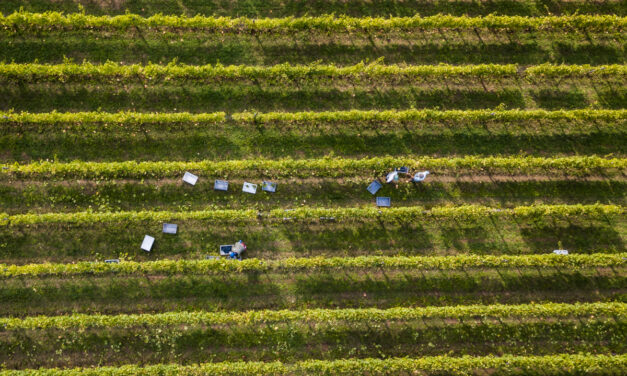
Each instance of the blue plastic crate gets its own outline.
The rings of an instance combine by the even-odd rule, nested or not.
[[[375,180],[367,187],[368,192],[369,192],[373,195],[375,195],[382,186],[382,185],[379,181]]]
[[[163,226],[163,233],[170,234],[176,234],[178,229],[178,225],[174,224],[164,223]]]
[[[276,192],[277,184],[277,183],[270,182],[266,181],[263,181],[262,186],[262,190],[264,191],[273,193]]]
[[[391,198],[389,197],[376,197],[376,205],[379,207],[390,207],[391,205]]]

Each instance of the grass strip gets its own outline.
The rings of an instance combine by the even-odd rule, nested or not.
[[[8,214],[87,211],[91,207],[101,211],[176,211],[186,207],[195,210],[226,209],[251,209],[265,211],[273,209],[299,207],[305,198],[309,206],[322,207],[361,207],[373,204],[373,196],[365,189],[372,181],[370,177],[358,177],[347,179],[289,179],[277,181],[280,194],[259,196],[240,192],[232,192],[228,194],[216,194],[213,181],[199,181],[192,190],[177,179],[151,180],[110,180],[103,182],[92,180],[31,181],[27,180],[5,181],[0,183],[0,206]],[[627,205],[627,179],[580,179],[532,177],[527,178],[496,176],[481,179],[442,177],[434,176],[417,188],[412,185],[385,186],[377,193],[381,196],[390,197],[393,203],[400,203],[404,206],[423,206],[427,210],[435,206],[483,205],[490,207],[509,208],[539,204],[602,204]],[[230,179],[229,183],[234,187],[240,187],[246,179]]]
[[[94,31],[57,31],[15,34],[7,32],[0,36],[0,61],[19,63],[55,63],[88,61],[93,62],[122,61],[126,63],[167,63],[173,61],[192,65],[221,64],[273,65],[286,63],[307,64],[323,61],[328,64],[349,65],[366,61],[370,62],[382,59],[387,64],[436,65],[442,63],[458,65],[467,64],[507,64],[516,63],[524,66],[547,63],[562,64],[624,64],[625,58],[622,35],[610,34],[544,33],[495,33],[485,30],[475,29],[462,31],[448,30],[415,31],[398,35],[373,34],[368,35],[338,34],[334,33],[291,35],[237,35],[209,34],[196,31],[163,33],[138,31],[116,34]]]
[[[569,109],[596,107],[612,109],[622,109],[626,107],[627,89],[622,81],[618,83],[601,82],[598,88],[594,80],[581,81],[557,88],[554,82],[547,82],[523,88],[512,82],[483,89],[480,82],[466,82],[462,85],[447,88],[443,81],[421,85],[386,87],[383,83],[365,87],[358,86],[342,88],[325,83],[318,86],[306,86],[294,87],[287,85],[262,87],[248,83],[229,85],[180,84],[146,85],[140,83],[100,85],[93,85],[60,83],[0,86],[0,96],[6,100],[0,103],[0,108],[7,111],[13,109],[39,112],[54,111],[94,111],[103,110],[112,112],[121,110],[166,112],[177,111],[206,112],[217,111],[246,111],[252,109],[263,111],[304,111],[349,110],[358,109],[369,110],[381,108],[392,109],[427,108],[455,109],[516,108]]]
[[[327,309],[350,308],[379,308],[486,305],[503,304],[564,303],[627,302],[627,268],[552,269],[516,268],[458,270],[422,270],[418,269],[386,270],[377,269],[345,271],[331,270],[305,270],[292,273],[272,272],[261,275],[241,273],[158,276],[103,274],[99,275],[63,276],[42,278],[38,276],[5,279],[0,295],[0,314],[5,317],[52,316],[80,313],[108,315],[184,311],[222,312],[226,311]]]
[[[561,216],[552,215],[520,216],[500,216],[496,215],[452,216],[423,216],[415,220],[411,218],[338,220],[331,217],[313,217],[309,219],[244,220],[240,221],[174,220],[169,219],[79,223],[53,222],[0,226],[0,264],[23,264],[49,262],[64,263],[118,258],[139,261],[152,261],[156,259],[201,259],[216,253],[220,244],[232,244],[234,240],[244,239],[249,247],[246,257],[260,259],[283,259],[293,257],[415,256],[447,256],[460,254],[499,255],[545,254],[555,249],[568,249],[571,254],[610,253],[625,253],[624,237],[627,232],[627,222],[624,216],[579,214]],[[140,252],[139,245],[145,234],[156,236],[156,242],[151,253]],[[178,224],[180,232],[175,236],[161,233],[163,222]]]
[[[563,319],[559,321],[526,319],[473,321],[446,323],[441,320],[391,320],[385,323],[355,322],[322,322],[315,326],[304,323],[275,323],[271,325],[239,325],[226,327],[197,325],[178,327],[136,328],[130,329],[106,328],[90,329],[70,335],[64,330],[9,331],[1,346],[9,349],[1,354],[8,368],[59,367],[126,364],[140,357],[144,364],[173,362],[188,364],[209,361],[236,361],[241,359],[292,362],[307,359],[320,359],[331,360],[353,356],[360,358],[379,356],[383,357],[443,355],[471,355],[482,356],[487,354],[542,355],[588,351],[605,354],[625,353],[625,321],[593,318],[589,319]],[[26,349],[34,356],[25,356],[20,347]],[[462,348],[469,345],[473,348],[469,351]],[[500,343],[509,343],[505,350]]]
[[[465,155],[484,156],[531,155],[539,157],[550,157],[574,155],[609,155],[622,158],[627,151],[627,112],[620,110],[533,111],[501,110],[443,111],[431,110],[384,111],[356,111],[265,113],[245,112],[228,115],[224,113],[113,113],[93,112],[71,113],[0,113],[0,149],[7,150],[0,158],[0,163],[25,162],[36,160],[112,162],[121,161],[152,161],[273,159],[296,155],[300,158],[319,158],[332,154],[339,157],[356,158],[380,155],[393,156],[419,155],[436,157]]]

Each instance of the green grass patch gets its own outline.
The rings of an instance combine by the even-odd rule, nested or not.
[[[559,244],[575,253],[593,253],[602,250],[608,253],[625,252],[625,237],[627,233],[627,224],[622,216],[607,221],[571,216],[566,219],[514,219],[507,217],[496,218],[490,216],[482,219],[473,217],[469,220],[437,218],[414,221],[400,219],[396,222],[380,222],[376,220],[349,223],[320,220],[264,222],[225,224],[218,222],[175,220],[169,221],[179,224],[179,233],[175,235],[161,234],[161,222],[71,223],[51,223],[16,225],[0,227],[0,240],[1,262],[22,264],[33,262],[68,262],[82,260],[101,260],[122,257],[139,261],[183,258],[202,259],[207,255],[217,255],[219,246],[243,239],[248,245],[247,257],[266,259],[283,259],[289,257],[350,257],[360,255],[450,255],[469,253],[483,255],[524,254],[547,254],[558,248]],[[152,253],[148,254],[139,248],[145,233],[157,237]]]
[[[102,211],[180,210],[241,209],[266,210],[297,207],[304,203],[314,207],[359,207],[373,204],[373,196],[365,189],[372,180],[367,177],[345,179],[278,180],[278,192],[274,194],[261,193],[254,196],[241,191],[242,179],[230,179],[231,192],[222,194],[214,191],[213,181],[200,181],[193,188],[185,186],[181,181],[165,180],[116,180],[99,182],[93,181],[58,181],[38,182],[34,181],[4,182],[0,185],[0,204],[8,214],[83,211],[90,208]],[[420,185],[401,185],[397,188],[386,184],[377,195],[391,197],[393,203],[399,203],[405,206],[421,205],[427,209],[448,204],[461,205],[478,204],[487,206],[511,208],[517,206],[539,204],[593,204],[599,202],[605,204],[626,205],[627,182],[620,180],[585,180],[529,178],[512,178],[499,177],[480,179],[460,179],[453,181],[443,177],[434,176]]]
[[[0,162],[52,159],[58,161],[85,160],[100,161],[145,160],[162,161],[218,159],[282,158],[288,156],[311,158],[333,155],[349,157],[365,157],[370,154],[403,156],[408,154],[441,156],[462,154],[483,156],[526,153],[534,155],[603,154],[624,155],[625,135],[625,115],[623,111],[601,110],[551,111],[502,111],[498,110],[454,111],[411,110],[407,111],[370,111],[275,113],[234,113],[227,121],[225,113],[192,114],[188,113],[43,113],[39,114],[6,112],[0,116],[0,149],[7,150],[0,155]]]
[[[480,109],[501,107],[507,109],[580,109],[595,106],[599,108],[620,109],[625,108],[626,98],[622,89],[595,88],[585,85],[578,88],[531,89],[508,87],[485,90],[481,88],[441,88],[400,87],[379,89],[371,88],[305,88],[301,89],[279,88],[263,88],[251,86],[226,87],[171,85],[145,87],[134,85],[124,87],[107,85],[69,85],[52,84],[44,85],[3,86],[0,91],[3,100],[0,104],[0,110],[10,110],[35,112],[66,111],[114,111],[167,112],[186,111],[196,113],[220,111],[235,112],[254,110],[262,112],[279,111],[322,111],[391,109],[404,110],[412,108],[451,109]]]
[[[544,355],[593,351],[598,354],[623,353],[625,349],[627,323],[620,319],[596,318],[537,322],[532,319],[500,322],[465,320],[461,323],[430,322],[423,320],[396,321],[390,320],[383,324],[318,322],[315,326],[296,322],[263,326],[241,324],[221,328],[210,324],[156,329],[149,328],[85,330],[78,332],[58,330],[9,332],[0,339],[0,361],[11,368],[72,367],[92,364],[119,365],[130,363],[140,358],[147,364],[176,362],[183,363],[234,361],[244,358],[255,361],[279,361],[292,362],[304,359],[331,359],[351,357],[383,357],[452,355]]]
[[[141,162],[135,161],[113,162],[88,162],[76,161],[65,163],[50,161],[40,161],[27,164],[8,164],[1,167],[0,179],[7,181],[28,178],[36,180],[72,178],[109,180],[119,178],[180,178],[184,171],[193,171],[203,176],[214,176],[228,178],[319,178],[339,178],[371,176],[380,178],[395,167],[405,166],[412,170],[427,169],[445,176],[477,176],[508,175],[512,176],[529,175],[571,177],[602,176],[620,176],[627,165],[627,160],[623,158],[603,158],[596,156],[578,156],[546,158],[525,156],[491,157],[484,158],[475,156],[451,157],[441,158],[410,156],[402,158],[388,156],[356,159],[326,156],[318,159],[296,159],[288,158],[275,160],[269,159],[258,160],[253,159],[217,161],[211,160],[159,162]]]
[[[440,33],[433,31],[386,36],[375,33],[368,37],[358,35],[322,34],[256,36],[242,35],[218,35],[195,32],[165,33],[138,32],[131,30],[126,34],[84,31],[44,32],[35,34],[12,34],[0,31],[0,61],[23,63],[38,61],[42,63],[63,63],[67,58],[80,62],[84,60],[101,63],[112,61],[131,63],[155,63],[166,64],[174,60],[183,63],[197,65],[222,63],[227,64],[271,65],[289,62],[293,64],[308,64],[321,61],[341,65],[348,65],[381,59],[388,64],[475,64],[488,63],[532,65],[545,63],[568,64],[622,64],[626,59],[623,36],[610,34],[606,35],[592,33],[587,36],[570,33],[519,33],[515,35],[468,31],[456,32],[444,30]]]
[[[627,133],[599,132],[574,135],[561,134],[535,135],[496,134],[480,129],[463,131],[458,133],[431,133],[410,131],[401,129],[390,131],[356,131],[337,129],[328,133],[322,129],[305,134],[297,130],[263,129],[253,126],[220,130],[202,129],[164,131],[146,128],[137,132],[121,131],[113,129],[91,133],[83,131],[61,131],[54,129],[44,132],[7,132],[0,135],[0,162],[26,162],[36,160],[52,160],[67,162],[76,160],[105,162],[131,160],[146,161],[156,161],[242,159],[278,159],[287,157],[318,158],[330,155],[354,158],[362,158],[374,155],[387,155],[401,157],[405,155],[427,155],[436,157],[466,155],[480,156],[525,154],[545,157],[590,154],[625,156],[627,152]]]
[[[624,268],[614,270],[599,268],[573,270],[569,268],[535,269],[511,268],[466,271],[373,270],[345,272],[312,270],[290,273],[202,275],[146,276],[86,276],[35,278],[20,277],[4,280],[0,296],[0,315],[18,317],[37,315],[56,315],[74,313],[126,313],[206,310],[207,311],[276,309],[397,307],[465,305],[472,304],[525,304],[535,302],[558,302],[566,303],[608,301],[627,302],[627,280]]]
[[[425,90],[410,88],[399,88],[387,90],[379,90],[319,88],[315,89],[263,89],[252,86],[234,88],[202,86],[166,86],[145,88],[131,85],[126,88],[115,86],[51,85],[27,85],[22,87],[6,86],[0,87],[0,94],[3,98],[0,109],[37,112],[64,111],[145,111],[168,112],[185,111],[197,113],[219,111],[238,112],[254,109],[264,112],[273,111],[310,111],[360,109],[364,110],[379,109],[439,108],[446,109],[473,109],[494,108],[503,104],[504,108],[537,108],[532,103],[526,104],[524,91],[517,89],[505,89],[486,92],[482,89],[455,89],[449,90],[441,89]],[[564,95],[563,108],[586,108],[595,100],[580,94],[573,96]],[[567,91],[553,90],[556,96]],[[559,97],[549,104],[554,108]]]

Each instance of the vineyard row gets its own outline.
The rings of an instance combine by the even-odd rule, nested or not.
[[[395,32],[446,29],[486,29],[496,31],[504,30],[513,31],[595,31],[620,32],[627,24],[627,18],[611,15],[579,15],[534,17],[489,15],[484,17],[452,16],[440,15],[425,17],[396,17],[384,18],[335,16],[270,18],[248,18],[210,17],[197,15],[193,17],[157,15],[145,17],[134,14],[129,14],[114,16],[94,16],[81,13],[65,14],[57,12],[34,13],[26,12],[16,12],[9,15],[0,15],[0,26],[8,30],[17,29],[27,30],[58,29],[90,30],[97,29],[120,30],[124,31],[135,28],[199,29],[206,32],[225,33],[245,33],[249,34],[262,33],[326,32],[368,33],[373,32]]]
[[[444,111],[427,109],[421,110],[413,109],[398,111],[362,111],[358,110],[322,112],[278,112],[260,113],[248,112],[234,113],[229,116],[223,112],[194,114],[186,112],[172,113],[151,113],[129,112],[108,113],[104,112],[68,112],[60,113],[0,112],[0,125],[8,125],[18,127],[29,125],[54,126],[80,126],[84,127],[110,125],[116,128],[147,125],[200,127],[215,126],[227,123],[271,125],[280,127],[294,125],[298,126],[319,127],[321,123],[339,126],[346,124],[353,124],[365,127],[375,125],[380,129],[406,123],[459,121],[470,122],[506,122],[529,121],[544,122],[571,121],[586,122],[586,126],[595,127],[599,125],[594,122],[619,122],[616,127],[622,129],[621,123],[627,120],[627,110],[601,110],[595,109],[546,111],[548,110],[450,110]]]
[[[368,375],[429,374],[440,375],[444,373],[465,376],[475,375],[478,371],[493,372],[500,375],[512,375],[530,374],[555,375],[575,374],[616,375],[627,369],[627,355],[560,354],[543,356],[517,356],[511,355],[478,357],[466,356],[460,357],[440,356],[409,358],[318,360],[308,360],[290,364],[279,362],[225,362],[188,365],[169,364],[144,366],[136,365],[127,365],[120,367],[108,367],[64,369],[0,370],[0,376],[94,376],[98,375],[119,376],[140,376],[159,375],[163,376],[220,375],[235,375],[240,376],[255,375],[281,376],[314,375],[343,375],[350,376],[367,373]]]
[[[407,158],[380,157],[357,159],[327,157],[318,159],[244,160],[214,161],[209,160],[188,162],[176,161],[139,162],[135,161],[113,162],[94,162],[76,161],[65,163],[43,161],[26,164],[5,164],[0,167],[0,179],[9,177],[24,178],[71,178],[94,179],[179,177],[187,170],[216,177],[248,177],[252,176],[275,177],[345,177],[383,174],[396,167],[406,166],[412,169],[426,169],[436,173],[450,173],[464,175],[481,173],[518,175],[543,174],[583,176],[598,174],[609,176],[618,176],[623,175],[627,166],[627,158],[603,158],[596,156],[579,156],[547,158],[526,156],[504,157],[490,157],[464,156],[447,158],[420,157]]]
[[[0,63],[0,79],[4,81],[30,83],[44,82],[115,83],[132,80],[141,82],[156,81],[169,82],[191,80],[216,83],[244,81],[249,82],[257,82],[261,80],[277,84],[296,82],[318,83],[339,80],[354,82],[372,83],[372,80],[390,80],[407,84],[409,80],[429,79],[442,80],[472,78],[484,80],[509,78],[522,79],[532,82],[544,82],[548,79],[612,78],[622,80],[627,74],[627,65],[606,65],[602,66],[580,65],[562,65],[542,64],[521,69],[516,65],[481,64],[477,65],[424,65],[416,66],[384,65],[377,62],[369,64],[361,63],[349,66],[324,65],[320,64],[304,65],[292,65],[288,63],[271,66],[225,65],[189,65],[170,63],[166,65],[155,64],[139,65],[141,64],[125,65],[115,62],[107,62],[103,64],[94,64],[87,62],[80,64],[67,62],[53,65],[32,63],[21,64],[15,63]]]
[[[553,269],[558,267],[571,268],[612,267],[627,267],[627,253],[616,254],[596,253],[588,254],[558,255],[554,254],[509,256],[471,255],[447,256],[367,256],[322,258],[290,258],[274,260],[246,259],[240,262],[226,259],[198,260],[165,260],[141,262],[125,261],[118,263],[92,262],[80,262],[68,264],[56,264],[50,263],[19,265],[0,264],[0,278],[24,276],[59,276],[113,274],[120,275],[147,274],[172,275],[185,274],[219,274],[278,271],[283,272],[380,269],[399,270],[407,269],[414,270],[464,270],[468,268],[512,268],[525,267]]]
[[[428,210],[419,206],[389,208],[382,210],[375,207],[347,208],[330,208],[300,207],[292,209],[274,209],[267,212],[263,212],[250,209],[246,210],[228,209],[192,211],[135,211],[101,212],[86,211],[82,212],[30,214],[21,214],[9,215],[1,213],[0,224],[13,226],[54,223],[91,224],[110,223],[122,223],[148,221],[195,220],[240,223],[244,221],[266,220],[307,220],[330,219],[337,221],[354,221],[371,220],[394,221],[409,221],[433,219],[448,220],[476,220],[481,218],[510,216],[523,219],[541,219],[549,217],[554,219],[578,217],[603,220],[615,216],[624,215],[624,207],[617,205],[604,205],[599,203],[590,205],[575,204],[522,206],[501,209],[478,205],[449,206],[435,207]]]
[[[496,304],[492,305],[452,306],[410,308],[401,307],[386,309],[369,308],[359,309],[309,309],[297,311],[289,310],[269,310],[238,312],[206,312],[200,311],[159,313],[155,314],[95,315],[77,314],[61,316],[43,316],[20,318],[0,318],[0,328],[5,330],[28,329],[77,329],[114,327],[118,328],[171,326],[180,325],[253,325],[282,322],[328,322],[332,321],[355,322],[384,322],[390,320],[406,321],[424,319],[518,318],[527,319],[569,317],[612,317],[618,320],[627,319],[627,303],[612,302],[608,303],[590,303],[563,304],[557,303],[511,305]]]

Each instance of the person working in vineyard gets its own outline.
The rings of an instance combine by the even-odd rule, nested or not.
[[[230,252],[228,257],[231,259],[239,259],[241,260],[242,253],[247,249],[247,246],[242,242],[244,241],[240,240],[238,242],[234,244]]]

